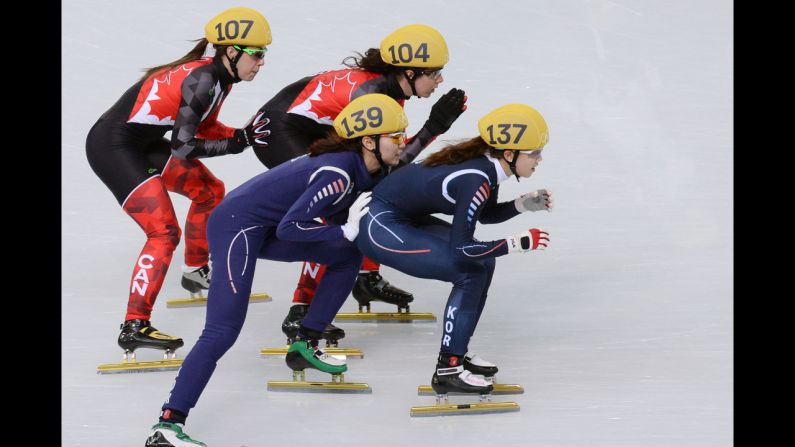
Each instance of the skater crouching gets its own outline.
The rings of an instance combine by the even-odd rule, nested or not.
[[[499,183],[512,177],[530,177],[542,159],[541,152],[548,139],[548,129],[543,117],[530,106],[510,103],[487,114],[479,122],[480,136],[456,145],[448,146],[419,163],[405,166],[389,176],[374,189],[368,213],[360,222],[360,236],[356,242],[364,255],[412,276],[450,282],[453,286],[445,308],[442,341],[432,386],[438,395],[453,392],[488,394],[492,388],[490,379],[497,371],[496,365],[468,352],[468,344],[483,310],[494,270],[496,257],[508,254],[546,248],[548,240],[547,232],[534,228],[494,242],[474,240],[475,223],[500,223],[526,211],[550,210],[552,206],[551,194],[546,190],[535,191],[508,202],[497,203]],[[431,215],[441,213],[453,216],[452,224]]]
[[[313,368],[332,374],[339,374],[347,370],[345,363],[327,355],[318,348],[318,341],[351,291],[364,258],[352,242],[358,235],[360,219],[366,212],[371,193],[358,194],[373,187],[389,167],[398,164],[405,141],[406,116],[401,106],[393,99],[381,94],[366,94],[349,103],[334,120],[335,133],[311,145],[308,156],[302,156],[254,177],[228,194],[211,215],[207,233],[214,272],[208,295],[207,315],[204,331],[182,365],[167,402],[163,405],[160,419],[147,441],[147,446],[178,446],[205,445],[189,439],[182,431],[188,413],[196,404],[219,360],[237,339],[245,319],[257,258],[287,262],[304,261],[320,262],[327,265],[327,271],[318,286],[314,304],[302,321],[295,341],[289,348],[287,363],[294,370]],[[319,224],[316,218],[325,218],[327,223]]]
[[[265,144],[254,147],[254,153],[265,166],[272,168],[305,153],[311,143],[325,137],[332,128],[332,122],[350,101],[367,93],[382,93],[392,98],[402,105],[413,98],[430,98],[444,81],[443,70],[449,62],[449,53],[446,41],[439,31],[427,25],[413,24],[398,28],[386,36],[377,48],[370,48],[361,54],[343,59],[344,68],[329,70],[302,78],[285,87],[263,105],[258,111],[270,120],[271,133],[264,138]],[[402,163],[409,163],[438,136],[445,133],[466,108],[466,96],[463,90],[453,88],[436,101],[427,120],[417,133],[406,141],[406,147],[401,156]],[[413,294],[391,284],[380,275],[379,265],[366,258],[353,289],[354,299],[363,304],[376,300],[406,308],[413,299]],[[282,329],[289,341],[293,339],[301,320],[306,314],[325,270],[323,265],[306,263],[302,268],[302,273],[294,293],[293,304],[283,322]],[[344,330],[331,324],[325,331],[324,338],[333,343],[344,337]]]
[[[262,14],[250,8],[236,7],[222,12],[205,24],[205,37],[187,54],[174,62],[149,69],[137,83],[125,92],[117,102],[99,118],[87,135],[86,150],[90,166],[111,191],[122,208],[146,232],[147,240],[135,263],[128,295],[127,312],[117,341],[126,356],[141,347],[162,349],[172,352],[183,345],[183,339],[158,332],[150,323],[151,312],[181,236],[181,231],[168,192],[174,192],[189,198],[192,202],[185,224],[185,258],[182,285],[192,292],[208,288],[209,276],[207,241],[205,237],[207,220],[211,212],[224,196],[224,184],[198,159],[240,153],[260,136],[263,124],[252,122],[241,129],[228,128],[217,120],[220,110],[234,83],[253,80],[264,63],[265,48],[272,42],[270,27]],[[247,33],[222,34],[233,31],[241,23],[247,23]],[[216,50],[213,57],[202,57],[211,42]],[[169,131],[173,132],[170,140],[162,137]]]

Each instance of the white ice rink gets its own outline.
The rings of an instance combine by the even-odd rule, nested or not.
[[[426,154],[448,141],[475,136],[479,117],[508,102],[528,103],[543,113],[551,130],[543,161],[532,179],[503,184],[502,201],[541,187],[554,190],[557,205],[552,213],[525,214],[499,225],[479,225],[476,237],[493,240],[535,225],[551,233],[549,250],[499,257],[489,300],[470,349],[499,365],[501,382],[523,384],[526,394],[505,397],[522,405],[517,413],[410,419],[409,407],[434,400],[416,395],[416,385],[430,382],[441,337],[441,324],[340,324],[348,334],[342,345],[364,349],[365,359],[350,359],[347,380],[369,382],[372,395],[330,395],[267,392],[265,381],[290,377],[283,360],[261,358],[259,348],[283,344],[280,324],[289,307],[301,265],[258,261],[254,289],[272,294],[274,301],[251,305],[241,337],[222,360],[186,426],[187,433],[213,447],[317,445],[364,446],[730,446],[733,442],[733,198],[733,73],[732,3],[718,0],[546,0],[256,1],[121,1],[75,0],[63,2],[62,219],[62,437],[64,446],[142,446],[177,372],[96,375],[97,365],[122,359],[115,341],[126,310],[127,285],[145,236],[87,165],[84,142],[91,125],[141,76],[141,69],[175,60],[189,51],[208,19],[229,6],[248,5],[261,11],[270,22],[274,38],[262,70],[253,82],[236,85],[219,118],[237,128],[282,87],[308,74],[339,66],[344,57],[377,45],[386,34],[405,24],[425,22],[445,35],[451,55],[442,86],[430,100],[411,99],[406,105],[412,135],[424,122],[435,99],[454,86],[468,94],[468,110]],[[204,308],[167,309],[165,300],[184,295],[179,283],[184,248],[180,243],[153,314],[154,326],[185,339],[180,359],[192,348],[204,324]],[[450,288],[446,283],[415,279],[385,267],[384,277],[416,295],[412,310],[441,314]],[[250,150],[238,155],[204,160],[229,191],[264,169]],[[189,200],[171,195],[182,224]],[[158,352],[142,350],[139,359],[158,359]],[[352,297],[342,309],[356,309]],[[309,378],[325,378],[310,370]]]

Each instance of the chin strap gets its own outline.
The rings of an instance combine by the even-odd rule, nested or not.
[[[412,78],[409,78],[407,74],[405,69],[402,73],[405,79],[406,79],[410,86],[412,93],[413,97],[414,96],[420,97],[417,94],[415,87],[415,80],[417,77],[417,73],[416,69],[411,71],[415,74]]]
[[[514,151],[514,156],[512,160],[511,161],[507,161],[509,165],[509,167],[511,171],[516,178],[517,182],[521,181],[520,180],[518,173],[517,175],[516,167],[516,163],[518,159],[518,155]]]
[[[383,160],[380,151],[380,137],[376,136],[376,138],[373,138],[375,142],[375,148],[373,152],[380,166],[380,170],[379,174],[383,177],[389,174],[391,170],[391,166],[387,165]]]
[[[239,61],[242,56],[243,52],[239,50],[237,54],[233,59],[228,56],[228,53],[225,53],[225,55],[229,61],[234,77],[234,82],[236,83],[242,81],[238,74],[237,66],[237,62]]]

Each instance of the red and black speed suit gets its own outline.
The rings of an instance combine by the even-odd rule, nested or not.
[[[269,168],[306,153],[311,144],[333,132],[333,121],[345,106],[357,97],[370,93],[380,93],[392,97],[402,106],[407,98],[398,82],[396,74],[380,74],[354,68],[348,68],[324,72],[301,79],[286,87],[259,109],[270,119],[269,128],[272,132],[267,138],[267,147],[255,147],[254,151],[259,160]],[[305,262],[293,302],[310,302],[324,270],[323,266]],[[409,163],[436,138],[424,126],[419,132],[408,140],[401,156],[401,164]],[[380,265],[365,257],[363,270],[378,270]]]
[[[185,224],[185,265],[200,267],[208,262],[206,225],[210,212],[224,197],[224,185],[197,159],[227,154],[234,142],[234,130],[217,121],[219,111],[234,82],[233,78],[220,61],[214,62],[212,58],[205,58],[157,72],[130,87],[115,104],[101,116],[89,132],[86,141],[86,152],[90,166],[111,191],[121,206],[146,233],[147,241],[136,261],[130,286],[126,319],[148,319],[181,234],[168,191],[188,197],[192,202]],[[172,131],[171,140],[163,138],[167,131]]]

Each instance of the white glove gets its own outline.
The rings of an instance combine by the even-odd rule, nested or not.
[[[552,192],[546,189],[541,189],[523,195],[514,200],[516,209],[520,212],[535,211],[545,210],[550,211],[553,207],[553,203]]]
[[[350,207],[348,211],[348,218],[346,223],[342,226],[342,230],[346,239],[353,242],[359,233],[359,220],[369,211],[369,207],[365,206],[370,202],[372,192],[368,191],[359,195]]]
[[[539,249],[542,250],[546,248],[549,240],[548,233],[542,230],[534,228],[532,228],[510,237],[506,238],[509,253],[516,252],[516,251],[523,252]]]

